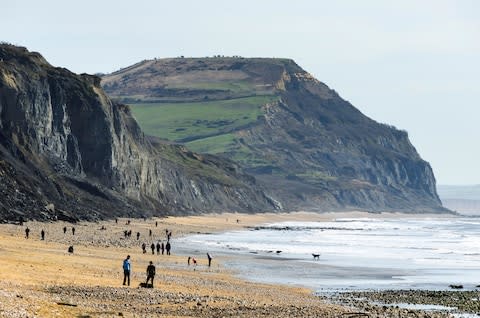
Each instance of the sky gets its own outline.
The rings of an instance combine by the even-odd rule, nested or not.
[[[240,55],[246,57],[273,57],[292,58],[304,69],[329,86],[369,117],[379,122],[386,123],[408,132],[411,141],[423,159],[431,164],[438,184],[449,185],[480,184],[480,123],[480,1],[474,0],[295,0],[246,0],[238,1],[216,0],[135,0],[88,0],[76,1],[54,0],[1,0],[0,40],[25,47],[41,53],[52,65],[65,67],[76,73],[109,73],[145,59],[182,56],[193,57],[220,55]]]

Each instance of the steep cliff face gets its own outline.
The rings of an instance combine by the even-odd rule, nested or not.
[[[255,184],[255,179],[242,173],[239,167],[230,161],[206,155],[198,155],[184,148],[170,145],[160,141],[146,138],[131,115],[128,107],[111,101],[103,92],[98,77],[87,75],[76,75],[65,69],[52,67],[37,53],[32,53],[23,48],[0,44],[0,171],[2,199],[0,203],[0,215],[5,220],[37,218],[91,219],[124,215],[155,215],[210,211],[263,211],[276,209],[275,202],[264,194]]]
[[[279,100],[264,106],[264,123],[248,129],[243,137],[243,142],[254,148],[256,153],[263,153],[267,145],[277,154],[274,167],[278,167],[289,183],[282,192],[282,196],[295,195],[289,189],[307,184],[310,194],[300,193],[307,204],[314,206],[326,205],[330,208],[341,208],[376,210],[429,211],[442,210],[440,201],[436,193],[435,180],[432,170],[428,163],[422,160],[409,141],[407,133],[386,125],[380,124],[365,116],[350,104],[339,97],[336,93],[301,69],[290,60],[286,64],[277,85]],[[261,180],[270,182],[278,177],[265,175],[260,167]],[[264,136],[271,136],[270,140],[265,141]]]
[[[305,209],[322,210],[351,210],[420,212],[445,211],[436,193],[434,176],[429,164],[422,159],[409,141],[407,133],[369,119],[335,92],[306,72],[289,59],[205,58],[201,59],[172,59],[145,61],[104,77],[102,82],[108,95],[128,101],[140,123],[150,133],[182,143],[194,150],[218,154],[234,160],[256,177],[259,182],[289,210]],[[184,108],[198,117],[181,115]],[[174,127],[161,120],[168,116]]]

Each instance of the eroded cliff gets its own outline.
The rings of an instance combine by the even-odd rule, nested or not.
[[[119,216],[159,215],[213,211],[242,211],[247,212],[273,210],[279,208],[277,203],[262,192],[253,178],[246,175],[233,162],[208,155],[198,155],[180,146],[176,146],[151,138],[146,138],[131,115],[128,107],[111,101],[105,94],[100,86],[100,78],[86,74],[78,75],[62,68],[53,67],[38,53],[30,52],[24,48],[3,44],[0,48],[0,191],[2,197],[0,204],[0,215],[3,220],[36,219],[92,219]]]

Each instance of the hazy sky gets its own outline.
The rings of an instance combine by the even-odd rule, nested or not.
[[[65,67],[77,73],[111,72],[144,59],[157,57],[231,55],[292,58],[304,69],[329,86],[371,118],[407,131],[413,144],[423,158],[431,163],[439,184],[480,184],[480,143],[480,1],[474,0],[350,0],[310,0],[244,0],[234,1],[220,0],[162,1],[84,0],[80,1],[50,0],[1,0],[0,40],[24,46],[45,56],[52,65]]]

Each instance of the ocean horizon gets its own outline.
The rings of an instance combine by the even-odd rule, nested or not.
[[[415,216],[387,218],[373,216],[366,218],[339,218],[326,222],[285,222],[264,224],[243,230],[220,233],[191,235],[179,239],[184,253],[209,253],[220,258],[226,267],[233,270],[242,278],[256,282],[275,283],[311,288],[317,292],[406,289],[447,290],[451,289],[450,285],[462,285],[464,290],[473,290],[480,284],[480,217],[433,217]],[[320,254],[319,258],[315,260],[312,254]]]

